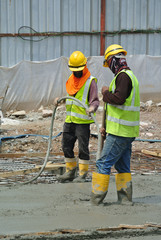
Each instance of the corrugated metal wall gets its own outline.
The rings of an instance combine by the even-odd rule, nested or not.
[[[115,42],[122,44],[129,54],[135,55],[136,54],[143,54],[155,56],[161,55],[161,33],[152,33],[152,29],[153,30],[161,29],[161,0],[116,0],[110,1],[112,0],[106,0],[106,31],[137,30],[145,30],[146,33],[129,33],[117,34],[113,37],[106,37],[106,43],[111,44]]]
[[[87,56],[100,56],[100,29],[101,7],[101,0],[0,0],[0,66],[10,67],[18,63],[23,60],[36,61],[44,61],[54,59],[63,56],[69,57],[72,52],[77,49],[81,51]],[[154,33],[150,30],[157,30],[161,28],[161,0],[106,0],[106,15],[105,19],[106,23],[105,30],[111,34],[105,34],[105,48],[112,43],[117,43],[122,45],[128,52],[128,54],[144,54],[156,56],[161,55],[161,33]],[[20,38],[17,34],[20,29],[20,33],[35,33],[28,28],[21,28],[23,26],[31,27],[36,31],[41,33],[48,32],[60,32],[62,35],[46,37],[43,36],[27,37]],[[80,34],[63,34],[64,32],[87,32],[84,35]],[[131,33],[131,30],[145,30],[145,33]]]

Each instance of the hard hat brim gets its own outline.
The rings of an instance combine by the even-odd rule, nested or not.
[[[106,50],[104,55],[104,59],[103,66],[105,67],[109,67],[108,65],[108,61],[104,61],[106,60],[110,57],[116,55],[120,53],[122,53],[126,56],[127,55],[127,51],[120,45],[116,44],[113,44],[109,46]]]
[[[79,71],[81,71],[85,68],[86,64],[78,67],[77,67],[69,65],[68,66],[70,70],[70,71],[74,72]]]

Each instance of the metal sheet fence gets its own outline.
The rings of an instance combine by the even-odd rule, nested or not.
[[[54,59],[63,56],[68,57],[73,51],[77,49],[81,51],[87,56],[100,56],[100,48],[101,0],[0,0],[0,66],[10,67],[18,63],[23,60],[38,61],[44,61]],[[116,43],[121,44],[127,50],[129,55],[143,54],[148,55],[157,56],[161,55],[161,0],[105,0],[105,29],[104,33],[105,39],[105,49],[109,44]]]

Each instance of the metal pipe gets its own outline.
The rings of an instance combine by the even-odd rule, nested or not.
[[[100,35],[101,33],[100,38],[100,56],[103,56],[105,51],[105,37],[104,33],[105,29],[105,18],[106,14],[105,10],[106,6],[106,0],[101,0],[101,25],[100,27],[101,31]]]
[[[161,29],[134,29],[126,30],[128,29],[123,29],[119,31],[92,31],[86,32],[88,31],[78,31],[54,32],[46,32],[28,33],[0,33],[0,38],[5,37],[19,37],[23,38],[24,36],[24,40],[26,40],[25,37],[44,37],[67,36],[92,35],[101,35],[99,34],[106,35],[112,35],[110,36],[125,34],[148,34],[161,33]]]

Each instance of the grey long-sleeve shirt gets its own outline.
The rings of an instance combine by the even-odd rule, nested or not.
[[[97,84],[94,79],[93,79],[91,83],[89,92],[88,97],[89,104],[90,106],[94,106],[94,111],[96,111],[99,106],[98,90]]]

